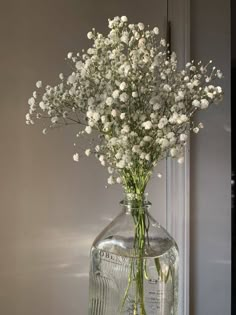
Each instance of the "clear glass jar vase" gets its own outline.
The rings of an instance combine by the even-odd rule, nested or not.
[[[89,315],[177,315],[178,310],[178,263],[179,259],[177,246],[174,240],[162,226],[154,220],[148,211],[151,205],[147,200],[145,196],[137,197],[128,193],[122,203],[122,211],[98,236],[91,247],[90,266],[89,301]]]

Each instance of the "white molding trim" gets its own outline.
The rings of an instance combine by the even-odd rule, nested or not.
[[[185,152],[185,164],[179,165],[174,159],[167,159],[166,168],[166,178],[167,185],[166,189],[167,193],[166,207],[167,229],[177,242],[179,249],[180,256],[179,285],[179,315],[189,315],[189,274],[190,270],[189,266],[190,258],[190,249],[189,245],[190,241],[190,222],[189,218],[190,208],[190,182],[189,178],[190,172],[190,161],[189,144],[187,144]],[[168,16],[171,23],[171,47],[177,54],[179,62],[179,66],[182,67],[190,60],[190,0],[167,0],[169,9]]]

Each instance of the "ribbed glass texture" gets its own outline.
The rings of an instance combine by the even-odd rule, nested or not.
[[[148,210],[150,203],[145,202],[142,207],[137,209],[132,202],[126,200],[123,204],[123,210],[100,234],[95,240],[91,248],[90,265],[89,306],[89,315],[177,315],[178,303],[178,249],[176,243],[166,230],[157,223],[149,213]],[[135,226],[134,213],[141,210],[145,214],[146,232],[144,240],[145,244],[141,253],[135,247]]]

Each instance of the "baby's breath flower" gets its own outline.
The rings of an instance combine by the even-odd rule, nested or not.
[[[77,123],[79,130],[75,130],[77,138],[85,135],[93,138],[89,147],[83,152],[87,156],[94,154],[102,166],[107,166],[110,176],[107,182],[123,184],[129,183],[127,188],[139,189],[136,179],[131,176],[135,173],[146,186],[148,179],[141,178],[140,172],[150,175],[154,167],[160,160],[168,156],[175,158],[182,163],[184,148],[190,132],[198,133],[203,126],[200,122],[198,125],[190,124],[193,115],[197,112],[207,108],[212,104],[221,101],[223,94],[222,88],[213,82],[223,77],[222,72],[211,66],[211,60],[206,66],[201,62],[190,61],[183,69],[177,69],[177,57],[174,52],[167,56],[165,39],[158,39],[159,30],[157,26],[151,30],[142,23],[134,24],[129,24],[126,15],[108,20],[109,34],[105,35],[98,33],[93,29],[86,35],[92,42],[91,46],[81,52],[70,52],[66,55],[73,70],[67,75],[59,73],[60,83],[54,86],[46,85],[45,91],[41,94],[35,91],[28,101],[29,109],[25,117],[26,124],[30,125],[34,124],[35,119],[47,118],[47,128],[43,129],[43,133],[54,128]],[[75,161],[79,161],[79,152],[72,155]],[[37,81],[36,88],[42,88],[42,81]]]

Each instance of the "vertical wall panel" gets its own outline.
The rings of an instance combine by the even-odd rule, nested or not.
[[[223,103],[207,110],[206,112],[199,114],[196,121],[202,121],[205,127],[199,135],[193,135],[191,139],[191,172],[190,176],[191,180],[191,275],[191,315],[206,315],[210,314],[219,315],[230,315],[230,271],[231,257],[230,253],[231,225],[231,178],[230,131],[230,1],[226,0],[191,0],[191,50],[193,59],[207,61],[212,59],[215,65],[223,71],[224,79],[220,83],[223,87],[225,95]]]

